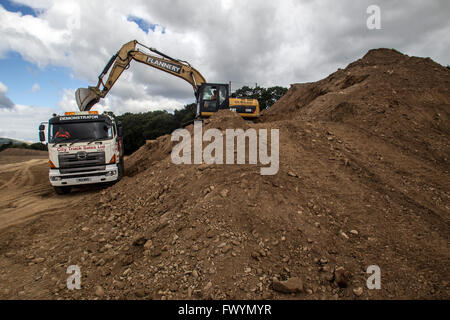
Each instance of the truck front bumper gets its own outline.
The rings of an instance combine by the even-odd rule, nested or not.
[[[65,174],[60,173],[59,169],[50,169],[49,175],[49,179],[52,186],[70,186],[88,184],[102,183],[111,182],[118,180],[118,167],[115,163],[111,165],[106,165],[105,170],[97,171],[81,172]]]

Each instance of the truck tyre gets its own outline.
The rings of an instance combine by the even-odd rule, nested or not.
[[[71,189],[71,187],[69,186],[65,186],[59,187],[55,186],[54,189],[57,194],[62,195],[70,193]]]
[[[122,160],[120,163],[119,161],[118,170],[118,177],[117,182],[121,180],[124,174],[124,163]]]

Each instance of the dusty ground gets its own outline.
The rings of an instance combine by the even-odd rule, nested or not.
[[[34,217],[47,211],[49,203],[41,201],[41,198],[52,194],[52,190],[46,182],[47,177],[45,169],[47,166],[47,156],[46,152],[42,152],[22,149],[8,149],[0,153],[0,190],[1,194],[0,203],[0,230],[15,224],[25,221],[30,217]]]
[[[98,299],[366,299],[450,299],[450,234],[449,133],[450,71],[428,59],[409,57],[392,50],[373,50],[361,59],[315,83],[296,85],[255,124],[247,123],[233,113],[221,112],[204,123],[205,128],[280,129],[280,170],[275,176],[261,176],[256,165],[173,165],[170,160],[171,144],[169,135],[150,142],[127,159],[127,176],[120,183],[105,189],[82,191],[57,199],[61,210],[4,228],[0,233],[1,298]],[[65,285],[67,266],[76,264],[81,268],[82,290],[68,291]],[[377,264],[381,270],[381,290],[367,290],[366,267]],[[37,160],[22,163],[22,168],[42,167],[42,172],[31,176],[45,175],[47,168]],[[36,208],[56,197],[48,193],[36,201]],[[292,293],[283,293],[283,280],[292,281]],[[26,174],[21,180],[27,189],[31,180]],[[6,194],[18,194],[17,190],[8,190]],[[5,163],[6,171],[15,167]]]
[[[20,149],[8,149],[0,153],[0,234],[9,236],[2,239],[1,249],[4,255],[4,248],[10,246],[12,240],[17,249],[17,254],[23,252],[22,242],[16,242],[17,239],[25,238],[32,243],[36,243],[37,239],[42,239],[39,234],[43,232],[53,234],[53,221],[64,221],[71,213],[75,204],[79,205],[83,198],[93,192],[97,192],[99,188],[90,188],[76,189],[68,196],[57,196],[50,185],[48,179],[48,152]],[[5,294],[14,288],[20,291],[28,281],[27,276],[33,276],[31,270],[32,262],[25,263],[25,267],[12,262],[10,254],[6,254],[7,259],[0,259],[0,289],[0,294],[3,299]],[[30,294],[29,298],[44,298],[49,296],[42,293],[41,288],[36,288]],[[36,248],[32,245],[25,250],[32,252]],[[43,221],[49,222],[45,226],[41,225]],[[16,282],[21,277],[24,281]],[[38,224],[38,229],[34,226]]]

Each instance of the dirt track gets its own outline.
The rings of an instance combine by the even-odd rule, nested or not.
[[[31,150],[9,149],[0,154],[0,230],[10,227],[16,224],[22,223],[47,213],[53,213],[61,211],[65,206],[69,205],[79,197],[72,197],[63,199],[55,195],[48,181],[48,157],[46,152],[35,152]]]
[[[223,111],[204,122],[205,128],[280,129],[280,170],[275,176],[261,176],[257,165],[174,165],[170,159],[172,144],[168,135],[148,143],[127,159],[127,177],[110,188],[85,191],[56,199],[53,195],[32,195],[42,201],[59,201],[59,211],[43,216],[37,204],[39,219],[30,219],[5,228],[0,235],[0,298],[103,299],[330,299],[450,299],[450,220],[449,149],[450,71],[430,60],[405,56],[394,50],[373,50],[363,58],[315,83],[293,85],[287,94],[263,115],[259,123],[249,124],[234,114]],[[15,165],[4,164],[5,177],[2,183],[18,181],[0,191],[18,200],[18,190],[9,189],[21,184],[33,194],[29,181],[42,181],[47,169],[38,159],[20,165],[29,174],[19,175]],[[83,276],[81,290],[66,290],[66,268],[74,263],[80,267]],[[377,264],[383,273],[381,290],[368,290],[366,267]],[[279,281],[294,279],[295,293],[281,293]],[[34,207],[24,199],[24,208]]]
[[[0,232],[3,236],[0,251],[4,253],[5,249],[13,239],[19,247],[24,244],[18,239],[26,239],[28,243],[34,243],[39,237],[40,232],[48,232],[54,235],[52,224],[63,223],[67,218],[74,214],[74,208],[82,203],[84,198],[93,192],[98,192],[99,187],[88,187],[76,189],[69,195],[60,196],[56,195],[48,180],[48,156],[46,152],[18,149],[8,149],[0,153]],[[0,297],[5,298],[4,294],[14,290],[18,295],[25,282],[17,283],[17,278],[27,279],[33,262],[29,261],[23,266],[8,259],[0,259]],[[48,292],[43,293],[42,288],[34,288],[28,298],[43,298],[48,297]],[[41,230],[34,227],[37,223],[42,228],[42,222],[51,222]],[[29,247],[30,253],[33,249]],[[10,258],[10,254],[5,255]]]

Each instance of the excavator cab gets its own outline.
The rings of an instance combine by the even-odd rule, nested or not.
[[[233,112],[237,113],[244,118],[257,118],[260,114],[259,103],[257,99],[239,98],[230,98],[229,88],[228,84],[203,83],[199,87],[197,99],[197,117],[202,118],[211,116],[216,112],[222,109],[228,109]]]
[[[204,83],[200,85],[198,92],[197,115],[199,117],[208,117],[210,116],[219,110],[229,108],[229,88],[228,84]]]

